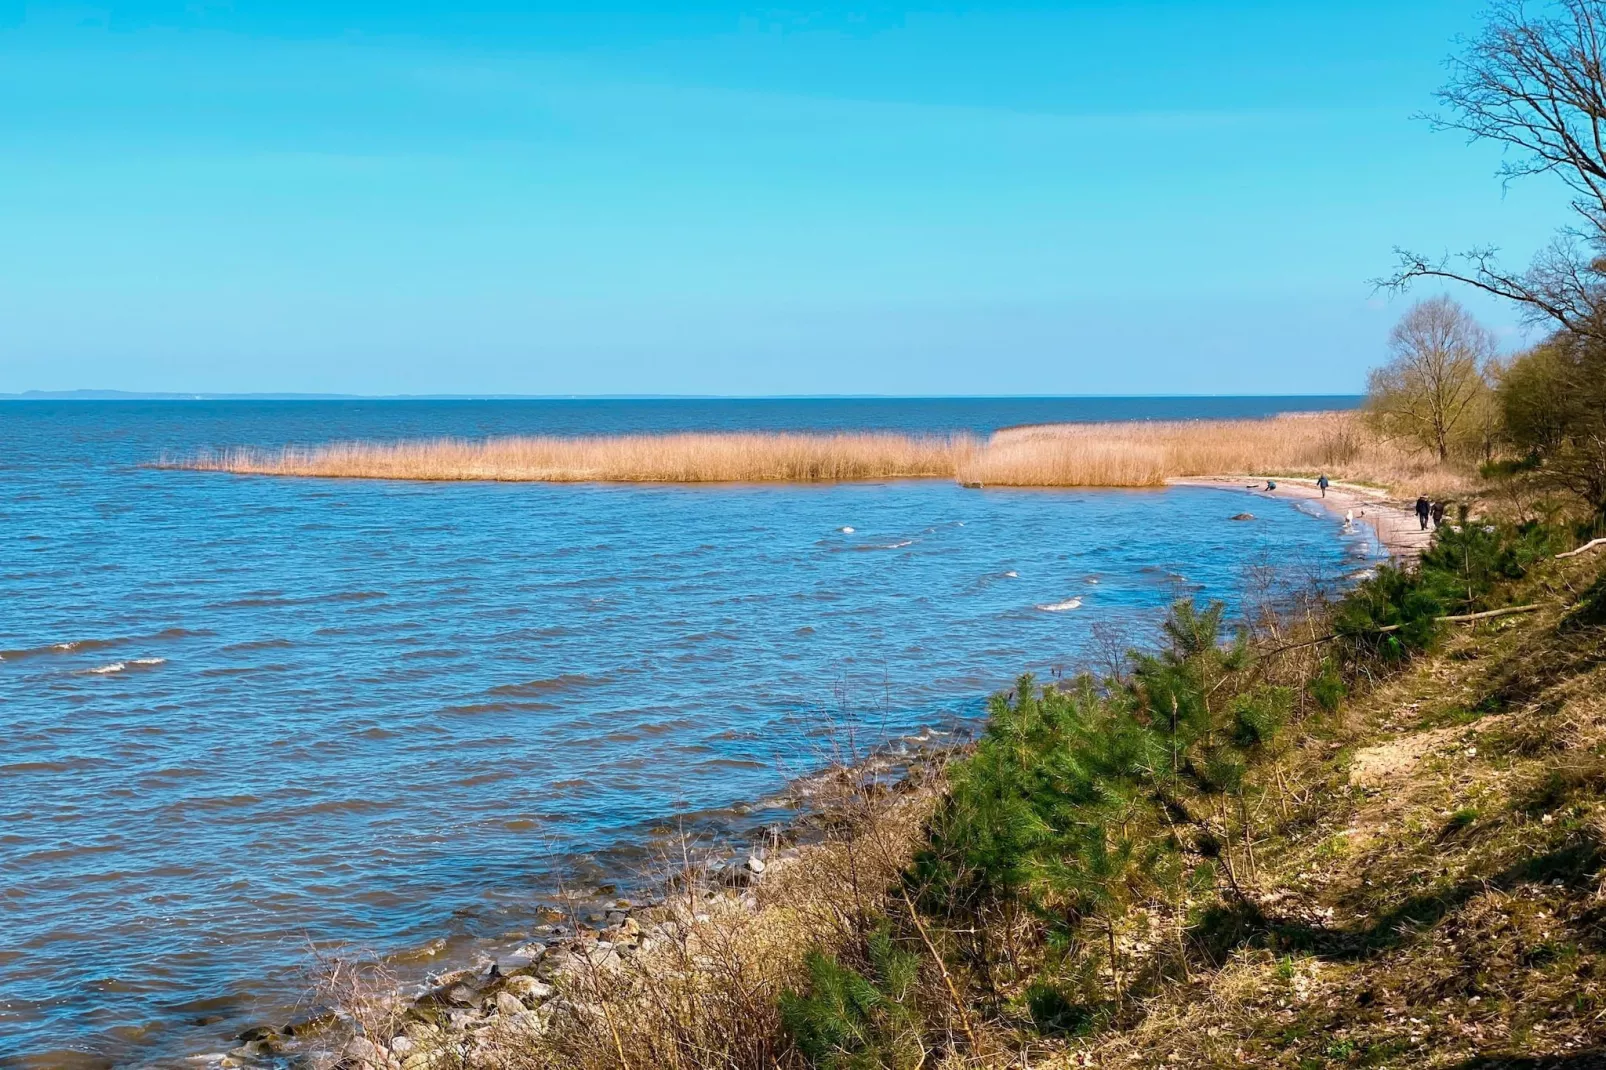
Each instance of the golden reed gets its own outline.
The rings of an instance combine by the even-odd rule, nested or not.
[[[391,442],[344,442],[308,448],[293,447],[280,450],[234,450],[163,462],[165,466],[255,474],[376,479],[583,482],[824,482],[953,477],[960,463],[978,447],[970,436],[911,436],[899,434],[682,433],[678,434],[573,437],[515,436],[475,440],[445,438]]]
[[[1316,475],[1383,485],[1459,489],[1465,479],[1426,456],[1377,439],[1353,413],[1288,414],[1259,420],[1144,421],[1030,426],[1001,430],[984,441],[968,435],[926,436],[885,433],[697,433],[582,437],[522,436],[469,440],[447,438],[390,442],[346,442],[278,450],[234,450],[163,460],[166,467],[267,475],[380,479],[581,482],[817,482],[943,478],[979,485],[1140,487],[1160,485],[1172,477],[1236,474]]]

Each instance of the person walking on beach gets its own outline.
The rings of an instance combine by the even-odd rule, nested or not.
[[[1442,501],[1433,501],[1431,508],[1431,517],[1435,530],[1442,525],[1447,509],[1447,504]]]
[[[1422,530],[1428,530],[1431,507],[1429,500],[1424,496],[1419,496],[1415,504],[1415,510]]]
[[[1325,498],[1327,490],[1330,484],[1327,476],[1323,472],[1319,477],[1316,483],[1320,491],[1323,498]]]

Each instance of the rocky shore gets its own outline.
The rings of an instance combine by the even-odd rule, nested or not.
[[[794,783],[787,792],[797,811],[795,819],[699,848],[684,842],[657,844],[666,864],[631,897],[610,896],[610,887],[561,893],[537,911],[538,923],[501,948],[485,948],[472,963],[405,985],[381,967],[332,965],[313,999],[318,1009],[282,1026],[260,1026],[239,1034],[237,1047],[205,1061],[217,1067],[304,1070],[428,1070],[503,1067],[556,1033],[607,1029],[606,994],[634,978],[695,972],[704,968],[715,941],[709,937],[758,916],[780,898],[775,890],[834,851],[845,831],[926,805],[945,762],[967,743],[962,732],[924,732],[852,765],[836,767]]]

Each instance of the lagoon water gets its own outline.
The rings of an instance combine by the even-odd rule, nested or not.
[[[717,816],[771,797],[850,732],[863,742],[976,723],[986,696],[1026,669],[1046,673],[1089,657],[1095,622],[1141,631],[1181,594],[1237,601],[1249,570],[1270,563],[1285,582],[1342,578],[1377,552],[1316,507],[1222,491],[974,491],[939,482],[828,486],[625,486],[281,480],[150,468],[163,451],[412,436],[759,428],[973,431],[1046,420],[1238,415],[1333,406],[1332,400],[1215,398],[877,401],[0,402],[0,1065],[162,1065],[229,1048],[240,1029],[293,1015],[313,944],[401,954],[446,940],[434,965],[460,961],[523,927],[560,880],[626,865],[649,829],[680,812],[718,828]]]

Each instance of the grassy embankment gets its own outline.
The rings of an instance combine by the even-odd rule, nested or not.
[[[431,480],[682,482],[786,482],[940,478],[985,485],[1142,487],[1159,485],[1173,477],[1229,474],[1313,476],[1324,471],[1332,478],[1448,495],[1466,489],[1469,473],[1437,464],[1370,433],[1354,413],[1322,413],[1253,420],[1143,422],[1049,425],[1002,430],[984,441],[967,435],[731,433],[577,437],[507,437],[478,440],[439,439],[392,442],[354,442],[278,450],[234,450],[164,460],[171,467],[266,475]]]
[[[892,797],[845,782],[831,839],[747,890],[722,894],[681,882],[660,911],[599,934],[603,942],[537,969],[556,986],[465,1016],[458,1031],[425,1026],[415,1010],[390,1023],[451,1060],[415,1045],[410,1065],[615,1068],[848,1068],[1146,1066],[1596,1066],[1606,1052],[1606,547],[1558,559],[1577,537],[1571,530],[1474,524],[1445,530],[1414,572],[1385,569],[1334,606],[1313,604],[1234,633],[1212,608],[1179,604],[1154,652],[1136,654],[1109,675],[1041,686],[1029,679],[994,701],[986,735],[941,775]],[[1508,608],[1515,614],[1445,621]]]

